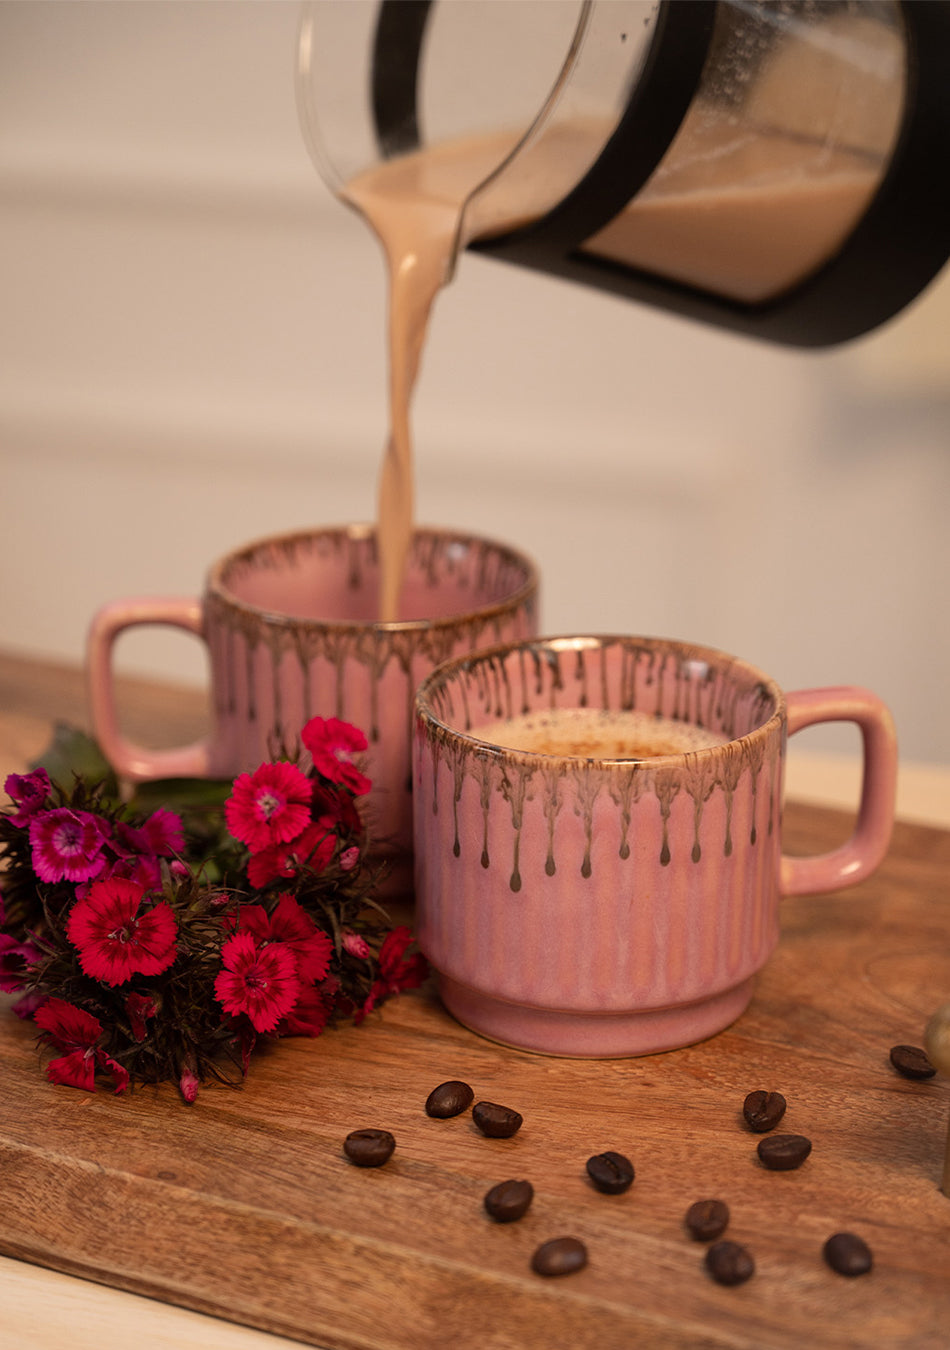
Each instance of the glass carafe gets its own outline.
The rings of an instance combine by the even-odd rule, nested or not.
[[[950,255],[950,5],[940,0],[720,0],[441,0],[320,0],[305,6],[301,25],[297,83],[302,125],[317,164],[334,191],[380,161],[478,137],[487,151],[471,168],[459,214],[455,256],[467,247],[764,338],[805,346],[822,346],[868,331],[896,313],[930,281]]]

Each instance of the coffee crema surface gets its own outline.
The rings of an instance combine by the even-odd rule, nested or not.
[[[606,710],[584,707],[530,712],[508,720],[485,724],[473,728],[470,735],[506,749],[552,756],[594,759],[646,759],[694,752],[728,743],[729,737],[704,727],[635,710]]]

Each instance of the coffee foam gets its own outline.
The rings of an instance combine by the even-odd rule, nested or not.
[[[688,753],[726,744],[730,738],[707,728],[635,710],[619,711],[590,708],[571,708],[536,711],[507,720],[479,725],[469,733],[478,739],[512,750],[563,757],[607,759],[643,759]]]

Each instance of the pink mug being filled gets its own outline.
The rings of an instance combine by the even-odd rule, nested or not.
[[[440,662],[492,643],[517,640],[536,633],[537,575],[532,561],[508,546],[455,531],[419,528],[414,534],[397,622],[377,622],[379,581],[375,532],[370,526],[353,525],[312,530],[261,540],[229,554],[211,567],[203,598],[146,598],[118,600],[99,610],[90,627],[87,662],[94,732],[105,755],[119,774],[134,781],[172,776],[226,778],[254,768],[292,745],[304,723],[316,715],[354,723],[369,739],[363,767],[373,782],[366,818],[377,855],[390,865],[389,893],[411,885],[410,731],[414,693],[421,680]],[[113,686],[112,653],[118,635],[131,627],[144,624],[181,627],[206,641],[210,659],[212,727],[206,740],[174,750],[156,751],[129,742],[119,729]]]
[[[417,694],[413,753],[417,937],[438,976],[441,998],[458,1020],[487,1037],[524,1049],[573,1056],[630,1056],[676,1048],[709,1037],[733,1022],[750,1003],[755,977],[778,942],[780,898],[835,889],[861,881],[879,864],[888,847],[894,816],[897,756],[892,717],[876,696],[856,686],[783,693],[773,680],[743,661],[713,650],[657,638],[579,636],[511,643],[438,668]],[[814,723],[837,720],[857,722],[864,739],[864,778],[859,815],[853,837],[829,854],[804,859],[785,856],[780,843],[786,736]]]

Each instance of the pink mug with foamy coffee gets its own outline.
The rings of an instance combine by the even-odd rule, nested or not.
[[[680,1047],[720,1032],[743,1012],[752,996],[754,978],[778,942],[780,898],[846,887],[866,877],[885,856],[893,824],[897,757],[892,717],[876,696],[856,686],[783,693],[773,680],[743,661],[710,649],[664,640],[629,637],[563,637],[504,645],[443,666],[427,678],[417,694],[413,751],[417,940],[437,972],[442,1000],[457,1019],[483,1035],[516,1047],[566,1056],[630,1056]],[[781,847],[782,788],[787,735],[821,721],[857,722],[864,737],[864,775],[860,811],[853,837],[829,854],[804,859],[785,856]]]
[[[537,573],[532,561],[508,546],[450,530],[417,529],[413,536],[396,622],[377,622],[379,577],[375,531],[371,526],[356,525],[312,530],[263,540],[237,550],[212,566],[203,598],[127,599],[109,604],[94,617],[89,636],[88,671],[94,732],[104,753],[119,774],[134,780],[171,776],[229,778],[279,754],[282,746],[291,747],[303,724],[313,716],[336,717],[357,725],[370,741],[364,765],[373,782],[366,818],[377,852],[390,861],[392,890],[408,882],[412,835],[410,788],[410,731],[414,693],[420,681],[440,662],[494,642],[519,640],[536,632]],[[119,731],[112,676],[112,648],[120,632],[139,624],[178,626],[202,638],[209,648],[213,723],[207,740],[175,750],[158,752],[130,743]]]

